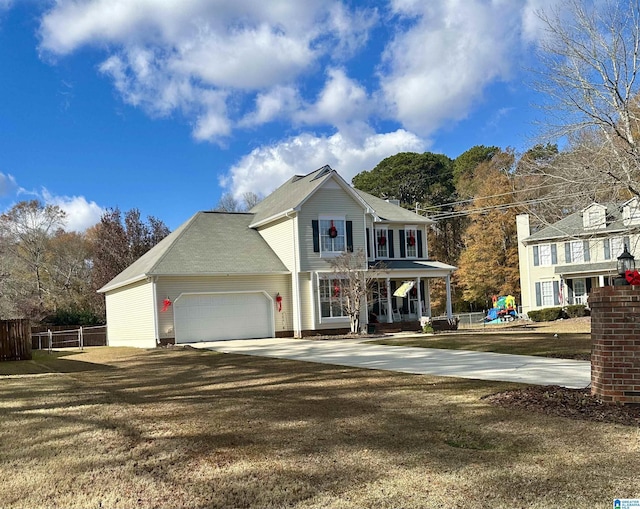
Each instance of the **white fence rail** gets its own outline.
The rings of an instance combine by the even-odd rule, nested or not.
[[[54,348],[71,348],[69,347],[84,349],[85,346],[102,346],[106,345],[106,326],[96,326],[82,327],[83,326],[74,329],[62,330],[50,330],[39,332],[32,332],[32,349],[45,350],[50,350]]]

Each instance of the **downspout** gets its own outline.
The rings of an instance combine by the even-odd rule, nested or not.
[[[154,330],[156,345],[160,344],[159,332],[158,315],[158,310],[157,287],[157,277],[153,276],[151,278],[153,298],[154,307],[153,305],[154,323]]]
[[[288,218],[293,220],[293,227],[292,231],[293,235],[294,251],[294,266],[292,287],[294,311],[293,319],[294,337],[302,337],[302,322],[300,296],[299,277],[300,263],[299,265],[298,238],[298,232],[297,215],[293,216],[290,216],[291,212],[288,212],[284,215]]]

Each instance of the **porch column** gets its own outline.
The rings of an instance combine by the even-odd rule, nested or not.
[[[600,275],[598,279],[599,279],[599,287],[604,287],[605,285],[605,277],[604,275]]]
[[[386,283],[387,305],[387,323],[393,323],[393,319],[391,303],[391,293],[390,278],[386,277]]]
[[[446,274],[446,310],[447,318],[451,319],[452,317],[453,319],[452,307],[451,284],[451,278],[450,274]]]
[[[416,312],[418,321],[421,318],[422,314],[422,299],[420,286],[421,278],[417,276],[415,284],[417,289],[416,293],[417,297],[417,308]]]
[[[428,279],[425,279],[425,315],[430,318],[431,318],[432,314],[431,312],[430,295],[430,279],[426,278]]]

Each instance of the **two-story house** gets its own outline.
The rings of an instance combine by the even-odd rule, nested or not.
[[[621,204],[603,204],[595,203],[553,224],[531,232],[529,216],[525,214],[516,217],[517,226],[522,309],[523,313],[541,308],[579,304],[587,304],[587,298],[591,289],[612,284],[612,278],[617,276],[617,258],[623,252],[625,244],[634,257],[638,251],[640,219],[640,210],[638,197]]]
[[[430,316],[429,281],[433,278],[445,278],[447,291],[447,315],[451,317],[450,275],[456,267],[428,259],[427,229],[432,220],[353,188],[330,167],[326,166],[307,175],[294,176],[247,213],[198,212],[99,291],[105,294],[109,344],[152,348],[163,341],[180,343],[229,339],[294,336],[298,337],[324,331],[349,329],[349,319],[343,312],[341,284],[331,267],[330,261],[344,252],[364,252],[363,272],[379,262],[385,263],[374,295],[362,310],[362,323],[374,315],[380,323],[417,322],[421,316]]]

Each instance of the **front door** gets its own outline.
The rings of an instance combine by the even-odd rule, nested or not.
[[[587,293],[586,282],[584,278],[580,278],[578,279],[574,279],[573,282],[574,301],[573,304],[587,304]]]

